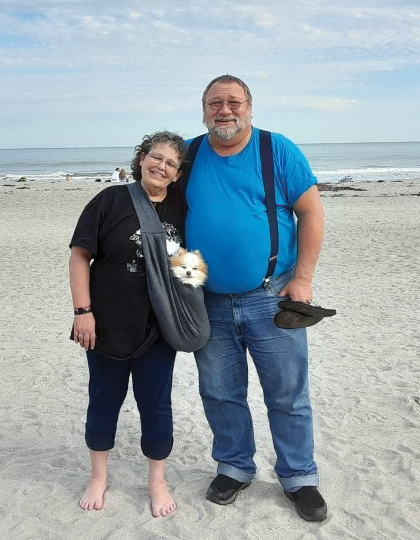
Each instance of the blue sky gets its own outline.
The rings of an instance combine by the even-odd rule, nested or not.
[[[236,75],[249,84],[253,97],[254,125],[281,133],[298,143],[420,140],[420,2],[416,0],[172,0],[149,1],[31,0],[0,0],[0,123],[0,148],[100,146],[133,146],[147,133],[160,129],[174,130],[187,137],[204,132],[200,102],[203,89],[211,79],[224,73]]]

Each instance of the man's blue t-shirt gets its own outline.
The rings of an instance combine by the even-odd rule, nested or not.
[[[189,180],[186,195],[188,210],[185,235],[188,250],[199,249],[208,265],[209,275],[206,289],[216,293],[225,294],[249,291],[261,285],[266,274],[270,252],[270,236],[259,152],[259,129],[253,128],[251,138],[246,147],[237,155],[223,157],[216,154],[205,137],[198,151]],[[279,230],[279,244],[278,261],[274,275],[280,275],[295,266],[297,252],[296,229],[292,206],[303,193],[317,182],[306,159],[296,145],[281,135],[272,133],[272,140],[277,213]]]

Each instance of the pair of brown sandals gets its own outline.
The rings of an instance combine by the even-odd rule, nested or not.
[[[278,302],[278,306],[281,310],[274,318],[275,325],[280,328],[302,328],[311,326],[319,322],[325,317],[336,315],[336,310],[323,308],[315,304],[296,301],[287,300]]]

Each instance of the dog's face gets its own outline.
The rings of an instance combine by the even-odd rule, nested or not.
[[[190,284],[194,286],[199,286],[204,283],[207,275],[207,266],[201,256],[200,252],[197,250],[192,252],[188,252],[181,247],[179,251],[171,260],[171,265],[173,273],[184,283]]]

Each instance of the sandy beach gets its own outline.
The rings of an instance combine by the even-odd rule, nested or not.
[[[172,516],[156,519],[151,516],[147,485],[147,465],[139,447],[140,431],[137,411],[131,390],[121,412],[116,446],[111,455],[109,485],[103,511],[82,511],[77,504],[89,475],[89,461],[84,436],[88,376],[85,357],[69,339],[73,313],[68,281],[68,244],[81,209],[97,192],[110,186],[103,183],[34,181],[36,182],[0,182],[1,256],[1,327],[0,538],[6,540],[196,540],[339,540],[417,540],[420,536],[420,381],[419,344],[420,312],[419,274],[420,182],[348,183],[346,189],[320,191],[326,212],[326,239],[316,273],[314,300],[323,306],[337,309],[337,315],[309,329],[311,394],[314,413],[316,458],[321,476],[321,490],[329,505],[329,518],[321,523],[308,523],[299,518],[292,503],[286,499],[273,471],[274,455],[265,408],[255,371],[250,361],[249,401],[253,413],[257,450],[258,473],[251,485],[228,507],[220,507],[205,500],[206,489],[216,473],[211,456],[211,435],[202,409],[193,354],[180,353],[177,357],[173,393],[175,444],[167,465],[167,478],[179,508]]]

